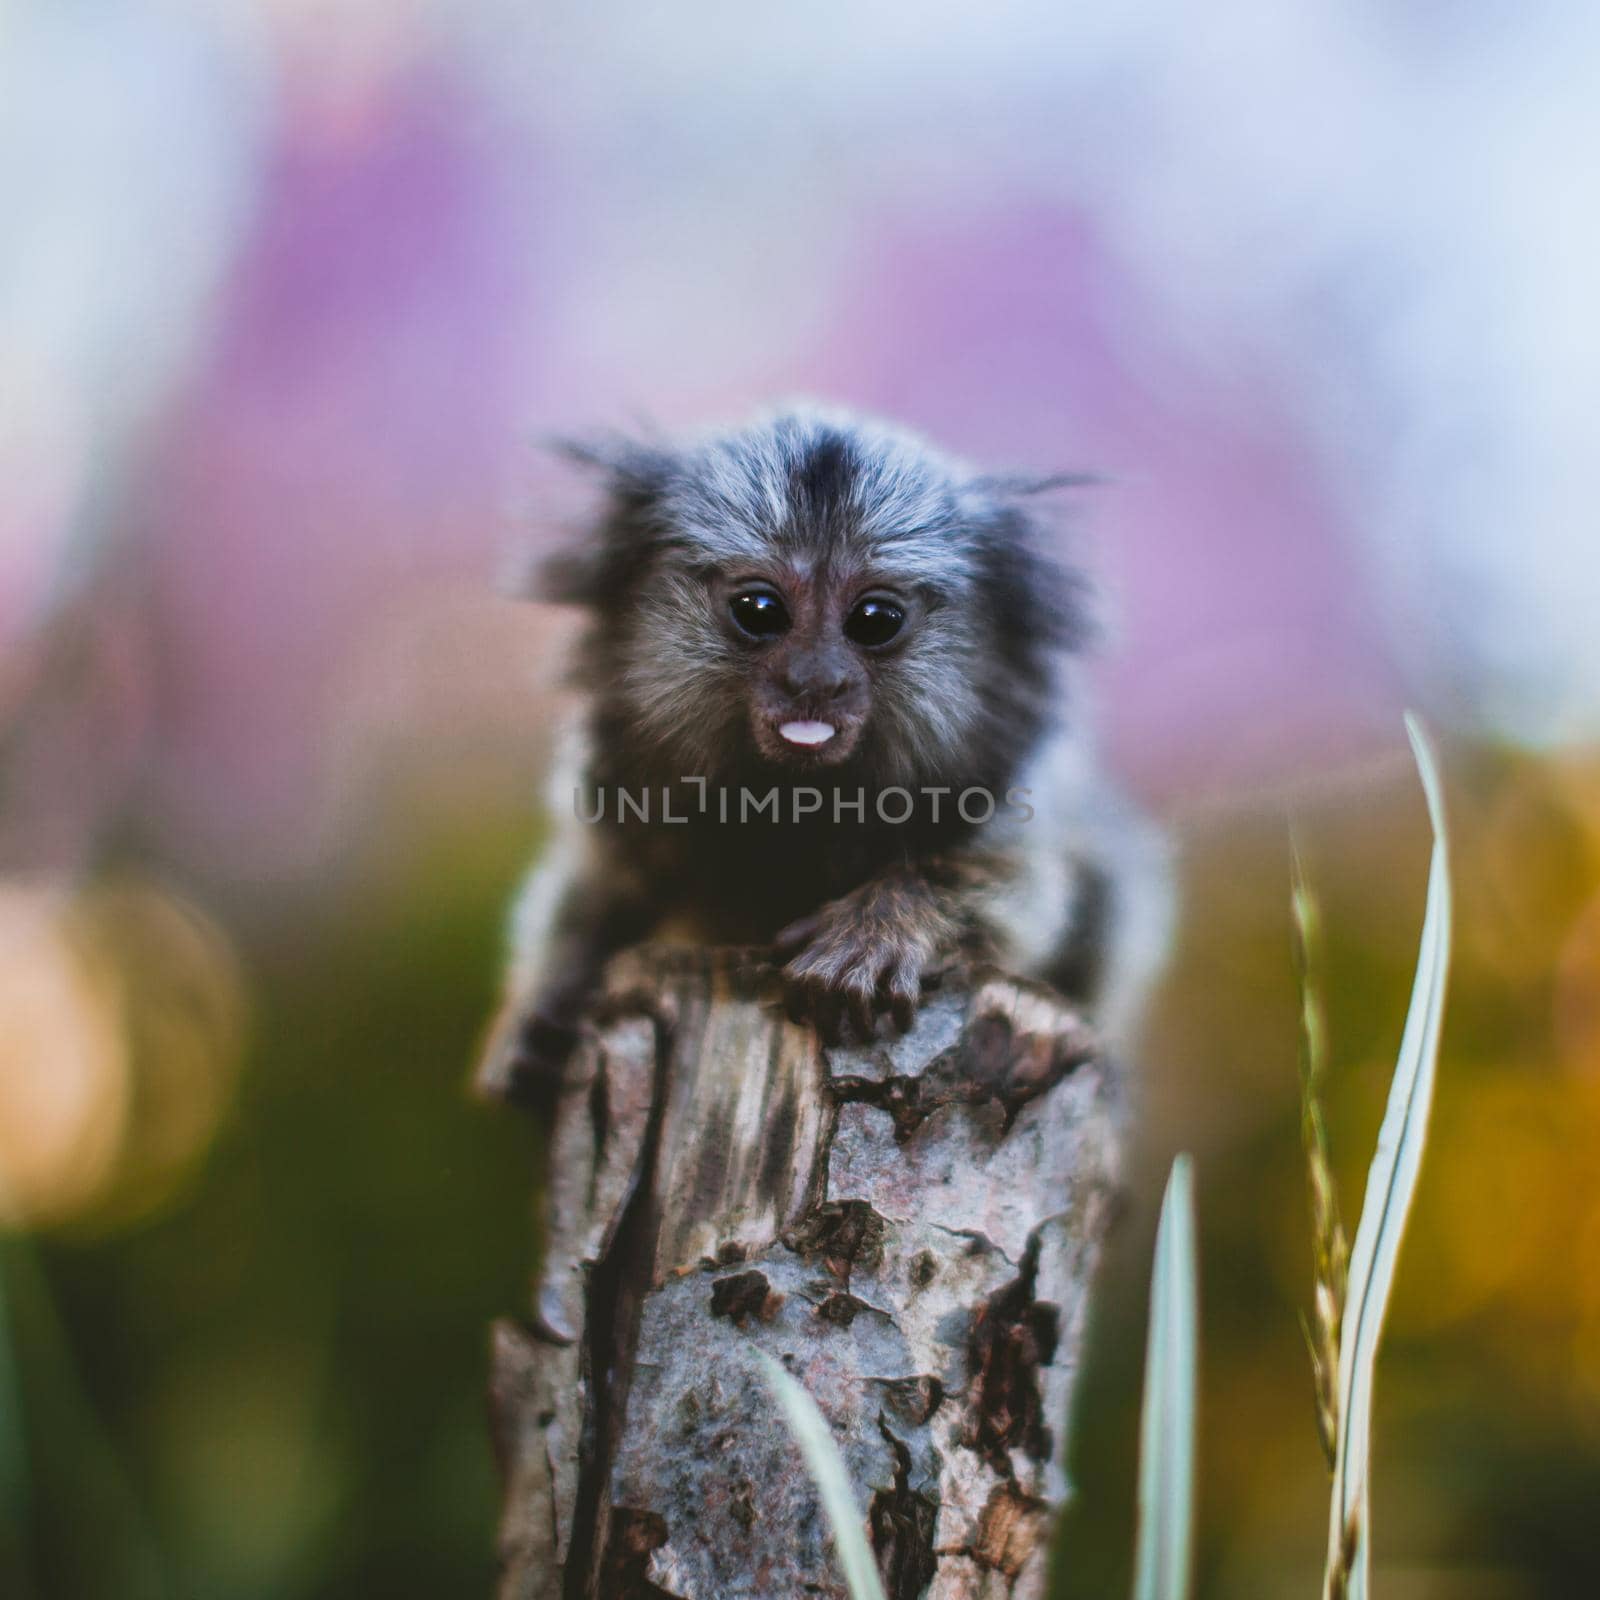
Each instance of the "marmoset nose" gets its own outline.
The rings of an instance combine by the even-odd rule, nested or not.
[[[823,700],[837,700],[849,690],[852,682],[848,662],[830,653],[800,653],[789,658],[777,672],[778,683],[785,693],[796,699],[807,697]]]

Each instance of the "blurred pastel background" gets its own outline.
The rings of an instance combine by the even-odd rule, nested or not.
[[[721,420],[793,393],[889,412],[986,465],[1104,472],[1074,519],[1114,619],[1100,707],[1110,761],[1174,830],[1187,903],[1175,961],[1142,1050],[1140,1156],[1132,1206],[1114,1244],[1079,1413],[1057,1595],[1079,1600],[1127,1592],[1142,1320],[1154,1194],[1174,1148],[1198,1153],[1205,1307],[1200,1595],[1315,1595],[1327,1501],[1297,1315],[1309,1292],[1284,841],[1293,818],[1325,905],[1333,1052],[1329,1128],[1353,1213],[1400,1029],[1422,904],[1427,828],[1399,725],[1409,703],[1440,733],[1457,836],[1458,955],[1432,1143],[1379,1381],[1374,1580],[1382,1600],[1523,1600],[1600,1594],[1600,193],[1600,9],[1570,3],[1049,4],[514,4],[509,0],[0,0],[0,1594],[11,1600],[295,1600],[488,1594],[496,1495],[481,1404],[487,1319],[520,1308],[534,1261],[535,1130],[469,1103],[464,1073],[493,989],[502,901],[542,833],[538,799],[564,618],[508,596],[496,580],[583,504],[534,445],[554,429]]]

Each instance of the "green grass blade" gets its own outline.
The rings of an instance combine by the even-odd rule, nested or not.
[[[1174,1163],[1162,1205],[1155,1250],[1141,1435],[1135,1600],[1186,1600],[1190,1582],[1193,1505],[1197,1356],[1197,1278],[1192,1163],[1188,1154],[1180,1154]]]
[[[1368,1589],[1370,1441],[1375,1363],[1401,1244],[1425,1148],[1450,956],[1451,896],[1446,825],[1436,760],[1430,742],[1416,719],[1408,714],[1406,723],[1426,797],[1434,833],[1425,915],[1409,1011],[1350,1258],[1347,1296],[1340,1342],[1339,1431],[1330,1516],[1325,1596],[1330,1600],[1365,1600]]]
[[[835,1551],[853,1600],[885,1600],[879,1574],[865,1535],[865,1518],[861,1513],[842,1458],[832,1432],[810,1395],[779,1363],[761,1351],[755,1352],[768,1382],[774,1392],[814,1482],[833,1533]]]

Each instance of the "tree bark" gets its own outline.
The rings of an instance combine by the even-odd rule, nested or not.
[[[748,952],[645,948],[615,960],[577,1052],[552,1123],[544,1264],[530,1322],[495,1325],[491,1404],[504,1485],[501,1600],[766,1600],[846,1596],[813,1486],[751,1353],[760,1348],[782,1361],[815,1398],[839,1443],[863,1507],[890,1600],[1025,1600],[1045,1594],[1051,1523],[1067,1489],[1060,1458],[1096,1259],[1111,1210],[1121,1154],[1120,1081],[1077,1013],[1050,990],[988,972],[950,976],[927,1000],[911,1034],[839,1049],[783,1018],[775,972]]]

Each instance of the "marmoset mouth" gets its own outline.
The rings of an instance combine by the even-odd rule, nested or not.
[[[753,720],[753,732],[757,748],[766,760],[780,766],[804,769],[832,767],[848,759],[858,745],[864,719],[835,712],[831,718],[799,714],[799,708],[757,712]]]
[[[803,747],[819,747],[833,739],[837,731],[834,725],[828,722],[799,720],[784,723],[778,726],[779,736],[790,744]]]

